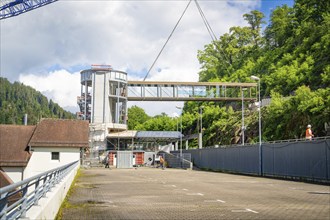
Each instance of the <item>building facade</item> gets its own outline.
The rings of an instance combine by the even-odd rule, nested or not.
[[[70,163],[76,161],[78,161],[84,157],[85,149],[89,147],[88,142],[89,125],[88,121],[57,119],[43,119],[35,126],[13,125],[0,125],[0,135],[1,139],[0,144],[0,176],[1,186],[5,186],[1,183],[7,183],[18,182],[22,180],[38,174]]]

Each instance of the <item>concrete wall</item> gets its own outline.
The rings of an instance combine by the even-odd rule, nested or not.
[[[23,177],[24,167],[2,167],[2,168],[11,179],[14,183],[18,182],[23,180]]]
[[[76,167],[58,184],[51,191],[46,194],[46,197],[40,199],[37,206],[33,206],[27,211],[26,216],[27,219],[55,219],[61,205],[64,200],[69,189],[79,168],[79,162]]]
[[[33,151],[32,155],[28,164],[24,172],[24,179],[28,178],[41,173],[58,167],[64,165],[68,164],[77,160],[80,160],[80,148],[54,148],[38,147],[32,149]],[[59,160],[52,160],[51,157],[51,152],[60,152],[60,156]]]

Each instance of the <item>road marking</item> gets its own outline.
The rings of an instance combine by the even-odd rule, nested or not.
[[[217,203],[218,202],[223,203],[227,203],[225,201],[221,200],[217,199],[219,200],[204,200],[204,202]]]
[[[200,193],[189,193],[185,195],[193,195],[204,196],[204,194]]]
[[[241,210],[230,210],[233,212],[250,212],[258,214],[259,213],[253,210],[249,209],[245,208],[247,209]]]
[[[171,185],[172,187],[176,187],[176,185]]]
[[[182,189],[184,191],[188,191],[188,189],[184,189],[186,188]]]
[[[245,209],[250,212],[255,213],[257,214],[258,212],[251,209]]]

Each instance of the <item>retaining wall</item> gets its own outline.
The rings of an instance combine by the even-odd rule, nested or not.
[[[40,199],[38,203],[38,205],[33,206],[27,211],[26,216],[27,219],[55,219],[61,205],[64,200],[69,189],[80,166],[79,163],[74,169],[70,171],[70,173],[57,184],[51,191],[46,193],[46,197]]]

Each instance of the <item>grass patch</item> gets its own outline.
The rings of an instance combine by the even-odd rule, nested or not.
[[[79,207],[82,207],[82,205],[73,205],[68,201],[69,195],[70,197],[75,190],[75,186],[78,178],[82,176],[81,169],[82,168],[79,168],[76,175],[75,175],[74,179],[71,184],[70,189],[69,189],[67,194],[59,209],[59,210],[55,218],[55,220],[61,220],[63,215],[63,209]]]

